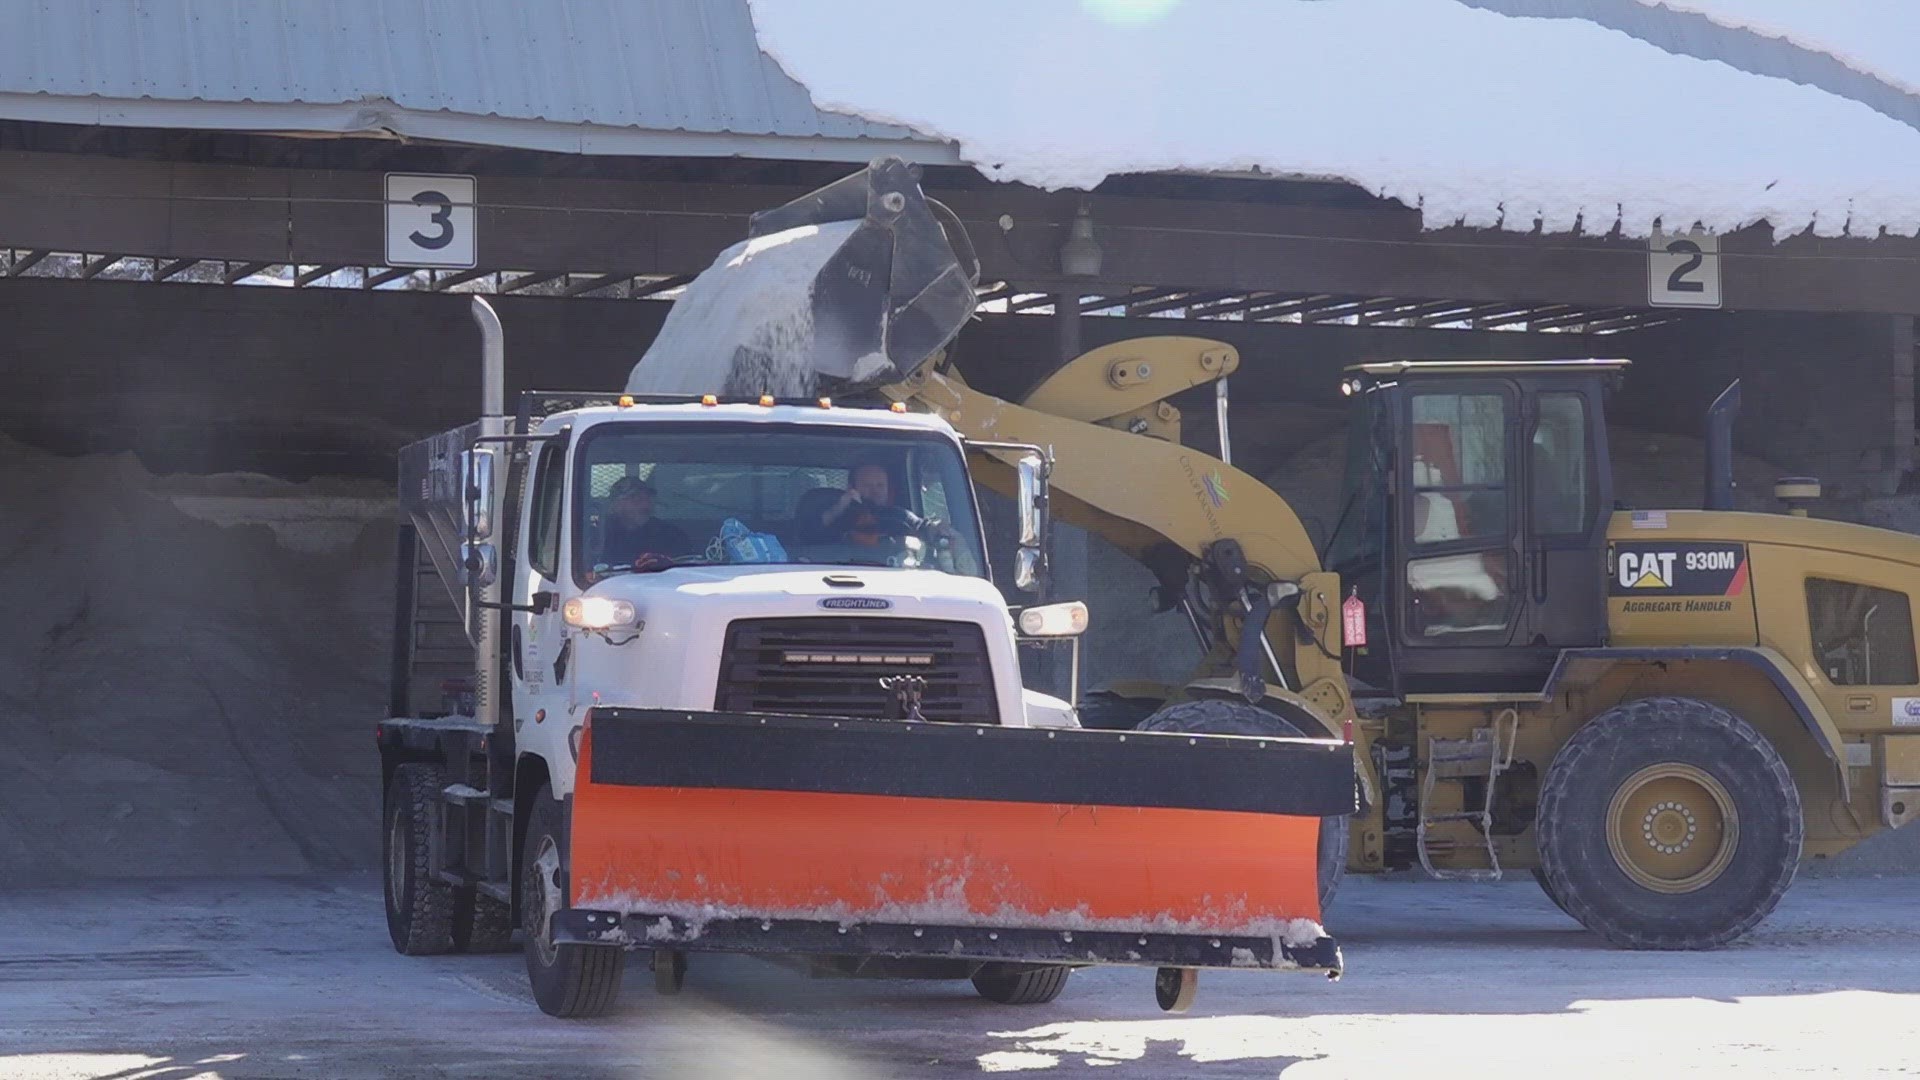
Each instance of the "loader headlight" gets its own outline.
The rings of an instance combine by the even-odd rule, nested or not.
[[[562,619],[568,626],[588,630],[605,630],[610,628],[632,626],[636,621],[637,615],[634,605],[627,600],[593,596],[582,596],[568,599],[562,607]]]
[[[1021,634],[1030,637],[1058,637],[1077,636],[1086,630],[1089,618],[1087,606],[1083,602],[1075,601],[1026,608],[1020,613],[1018,624]]]

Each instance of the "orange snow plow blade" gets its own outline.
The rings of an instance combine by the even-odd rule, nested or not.
[[[967,957],[1035,962],[1338,968],[1338,949],[1317,925],[1316,860],[1320,816],[1353,811],[1351,748],[1337,742],[634,710],[595,709],[583,739],[572,812],[569,909],[555,917],[561,939],[761,952]]]

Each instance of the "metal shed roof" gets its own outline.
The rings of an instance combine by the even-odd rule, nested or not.
[[[575,153],[753,157],[863,161],[885,152],[928,163],[958,163],[953,147],[900,127],[817,110],[805,89],[759,49],[747,0],[159,0],[83,4],[74,0],[0,0],[0,118],[81,124],[342,134],[367,133]]]

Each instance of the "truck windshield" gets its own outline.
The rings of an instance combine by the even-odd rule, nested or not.
[[[583,436],[576,458],[574,514],[575,576],[582,586],[615,574],[700,564],[809,564],[920,567],[973,576],[987,576],[983,542],[961,451],[953,442],[931,433],[877,432],[822,426],[638,422],[597,425]]]

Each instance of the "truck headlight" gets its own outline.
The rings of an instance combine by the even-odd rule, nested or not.
[[[1018,624],[1021,634],[1030,637],[1062,637],[1077,636],[1086,630],[1089,619],[1088,610],[1084,602],[1074,601],[1026,608],[1019,615]]]
[[[562,618],[567,625],[584,630],[604,630],[612,628],[631,626],[636,622],[637,614],[634,606],[630,601],[596,596],[582,596],[568,599],[562,607]]]

